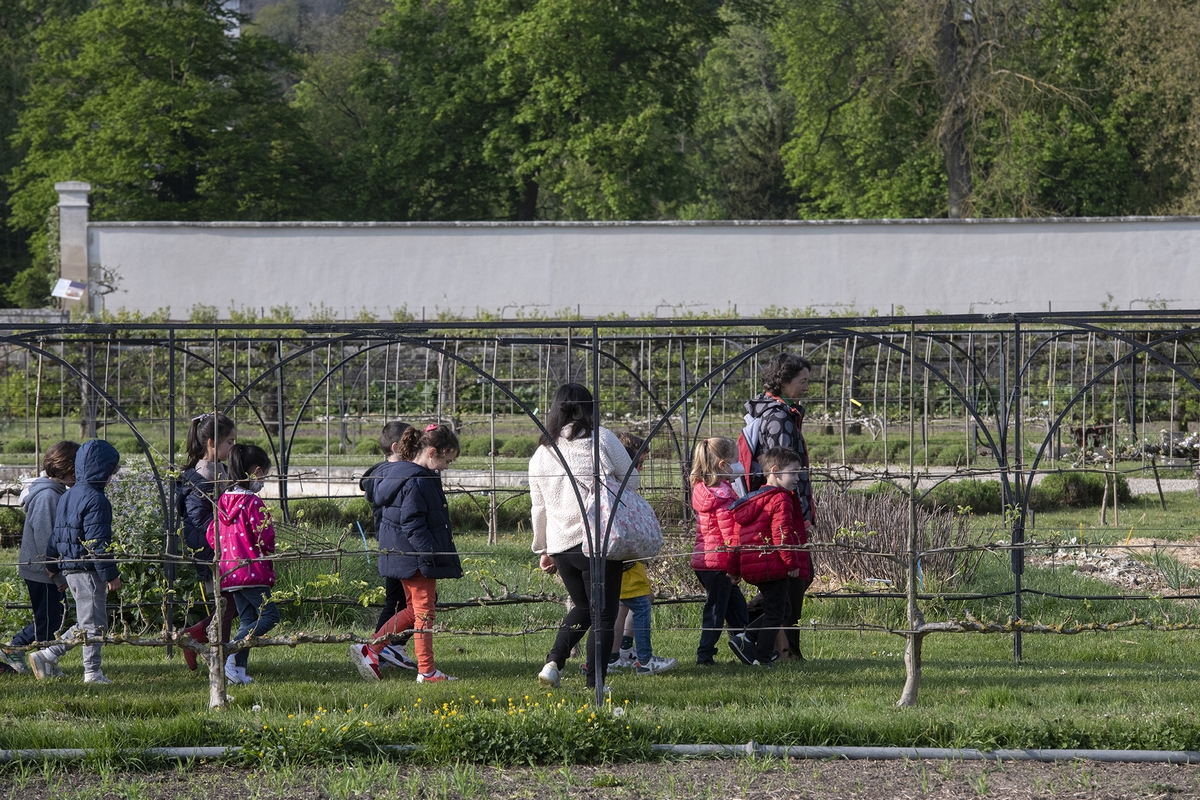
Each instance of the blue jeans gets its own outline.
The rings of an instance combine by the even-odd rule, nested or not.
[[[637,660],[645,665],[653,655],[653,650],[651,642],[651,595],[644,596],[620,600],[621,604],[629,608],[633,619],[633,629]]]
[[[739,587],[733,584],[725,572],[714,570],[698,570],[694,573],[706,591],[706,599],[702,614],[702,628],[697,654],[697,663],[712,661],[717,652],[717,645],[723,628],[727,626],[732,631],[741,632],[749,622],[747,602]]]
[[[33,620],[13,638],[11,644],[18,646],[30,645],[36,642],[48,642],[53,641],[64,619],[66,604],[66,592],[60,592],[54,584],[26,580],[33,610]]]
[[[280,614],[276,605],[270,601],[270,591],[268,587],[248,587],[228,591],[233,595],[240,621],[239,629],[233,639],[234,643],[250,636],[262,636],[273,628],[280,621]],[[237,651],[233,662],[238,666],[244,668],[248,665],[249,649]]]

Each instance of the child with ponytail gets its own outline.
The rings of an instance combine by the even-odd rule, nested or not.
[[[729,438],[712,437],[696,442],[691,473],[692,489],[692,506],[696,514],[696,536],[691,565],[707,594],[702,614],[703,626],[697,651],[697,665],[712,665],[723,626],[739,633],[730,635],[730,645],[739,658],[744,660],[742,653],[748,651],[749,644],[742,633],[748,622],[747,602],[736,582],[738,562],[736,551],[738,544],[734,521],[728,508],[738,499],[730,482],[741,470],[736,442]]]
[[[209,412],[192,419],[186,438],[188,461],[176,487],[176,509],[181,521],[185,550],[193,558],[198,579],[208,586],[214,601],[220,590],[213,586],[212,565],[215,553],[207,540],[207,532],[220,496],[229,485],[229,477],[225,463],[236,440],[236,426],[229,417],[219,412]],[[230,593],[221,593],[225,604],[220,624],[222,641],[228,641],[233,619],[237,614],[235,599]],[[209,643],[208,630],[212,618],[211,614],[182,631],[199,643]],[[197,668],[196,654],[192,650],[183,649],[184,660],[190,671]]]
[[[380,680],[379,654],[388,643],[388,637],[413,629],[419,682],[438,682],[456,680],[435,667],[431,629],[434,622],[437,578],[460,578],[463,573],[453,540],[446,497],[442,487],[440,474],[457,458],[460,448],[458,438],[448,426],[432,424],[424,429],[409,427],[402,435],[397,449],[402,460],[385,464],[376,471],[375,501],[383,510],[379,533],[379,570],[383,577],[400,579],[408,605],[376,630],[373,644],[350,646],[350,659],[365,680]]]

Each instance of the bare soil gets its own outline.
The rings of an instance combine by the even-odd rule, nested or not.
[[[9,766],[0,776],[0,797],[18,800],[69,800],[73,798],[204,798],[287,798],[291,800],[319,800],[349,798],[598,798],[694,800],[752,798],[977,798],[1200,798],[1200,767],[1079,762],[1057,764],[914,761],[799,761],[699,760],[597,767],[527,767],[507,769],[469,765],[421,767],[385,762],[336,766],[254,770],[215,765],[137,773],[100,773],[76,768],[43,775],[40,765],[26,772]]]

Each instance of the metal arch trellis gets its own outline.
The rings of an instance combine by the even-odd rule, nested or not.
[[[883,351],[901,353],[904,365],[895,396],[884,395],[883,412],[909,418],[908,469],[911,507],[955,474],[938,477],[932,487],[918,491],[914,459],[918,369],[925,375],[923,422],[929,418],[930,385],[963,408],[962,423],[978,430],[994,460],[1006,498],[1014,500],[1013,534],[1023,527],[1036,474],[1041,474],[1050,443],[1075,416],[1091,391],[1115,389],[1114,373],[1123,376],[1127,408],[1136,402],[1136,358],[1145,359],[1144,383],[1153,369],[1156,383],[1166,371],[1200,393],[1194,369],[1161,350],[1173,342],[1190,355],[1187,340],[1198,313],[1133,312],[1090,315],[1065,314],[816,320],[569,321],[305,324],[187,324],[55,325],[27,329],[0,339],[13,348],[49,359],[103,401],[132,432],[148,462],[170,527],[169,483],[150,440],[155,414],[140,417],[130,398],[113,397],[107,386],[111,358],[130,359],[132,341],[153,350],[168,346],[171,393],[164,403],[150,381],[151,399],[171,422],[169,459],[173,466],[175,437],[174,356],[181,352],[212,373],[215,404],[218,383],[229,385],[234,396],[222,405],[227,412],[245,402],[263,428],[284,474],[316,392],[344,366],[376,349],[397,345],[395,389],[399,407],[400,347],[430,352],[475,374],[477,385],[500,389],[500,405],[520,410],[521,425],[545,433],[532,402],[518,392],[512,360],[503,376],[497,350],[507,344],[512,359],[520,343],[536,341],[519,333],[539,330],[537,353],[521,363],[537,362],[536,385],[550,388],[551,370],[561,366],[548,350],[563,345],[572,374],[578,372],[569,355],[572,350],[590,352],[590,378],[596,405],[621,402],[621,389],[637,386],[651,411],[643,454],[667,429],[682,473],[686,472],[688,436],[696,438],[716,414],[715,405],[731,387],[753,385],[759,359],[776,349],[820,338],[830,357],[840,342],[842,363],[831,357],[826,382],[840,399],[832,403],[844,422],[862,359]],[[1025,393],[1034,398],[1033,371],[1042,365],[1051,343],[1077,347],[1076,336],[1086,333],[1111,352],[1111,364],[1084,363],[1086,381],[1072,381],[1069,395],[1056,405],[1034,457],[1025,465]],[[218,358],[217,343],[230,338],[274,349],[266,364],[251,365],[248,353],[244,374],[231,375]],[[66,349],[103,341],[108,347],[102,375],[73,362]],[[355,345],[354,351],[306,375],[290,366],[330,345]],[[278,440],[252,393],[274,379],[278,400]],[[640,339],[647,342],[665,339],[671,347],[644,348],[648,356],[634,370],[617,344]],[[174,337],[190,332],[212,333],[213,358]],[[902,634],[910,640],[943,629],[913,618]],[[699,348],[701,337],[709,337],[709,363],[701,370],[698,349],[691,368],[687,348]],[[372,377],[363,373],[346,390],[352,395],[372,391]],[[711,343],[715,328],[721,328],[722,358],[713,359]],[[900,472],[863,473],[864,479],[899,481]],[[1025,543],[1015,535],[1010,549],[1015,561],[1023,556]],[[1167,326],[1155,337],[1149,329],[1126,332],[1129,326]],[[601,377],[601,362],[611,368],[611,389]],[[1037,628],[1020,624],[1004,629],[1017,635]],[[747,346],[725,358],[725,344]],[[969,338],[974,332],[983,343],[982,356]],[[602,548],[609,531],[594,526]],[[692,402],[701,406],[694,420],[687,420]],[[576,499],[583,510],[587,506],[576,484]],[[617,493],[625,491],[631,476],[626,474]],[[57,336],[64,352],[50,350]],[[723,418],[726,431],[741,426]],[[674,425],[682,415],[682,441]],[[386,410],[388,370],[383,370]],[[483,343],[482,360],[471,348]],[[1016,448],[1010,458],[1010,436],[1015,436]],[[65,383],[46,392],[65,393]],[[907,557],[918,557],[916,541]],[[661,396],[664,386],[671,395],[666,403]],[[481,387],[479,409],[487,404]]]

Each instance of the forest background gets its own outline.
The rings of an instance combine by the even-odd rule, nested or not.
[[[93,220],[577,220],[1089,216],[1192,214],[1200,210],[1200,0],[455,0],[345,0],[338,14],[312,14],[303,0],[288,0],[262,9],[253,21],[232,14],[217,0],[0,0],[0,306],[42,307],[57,269],[54,181],[85,180],[93,185]]]

